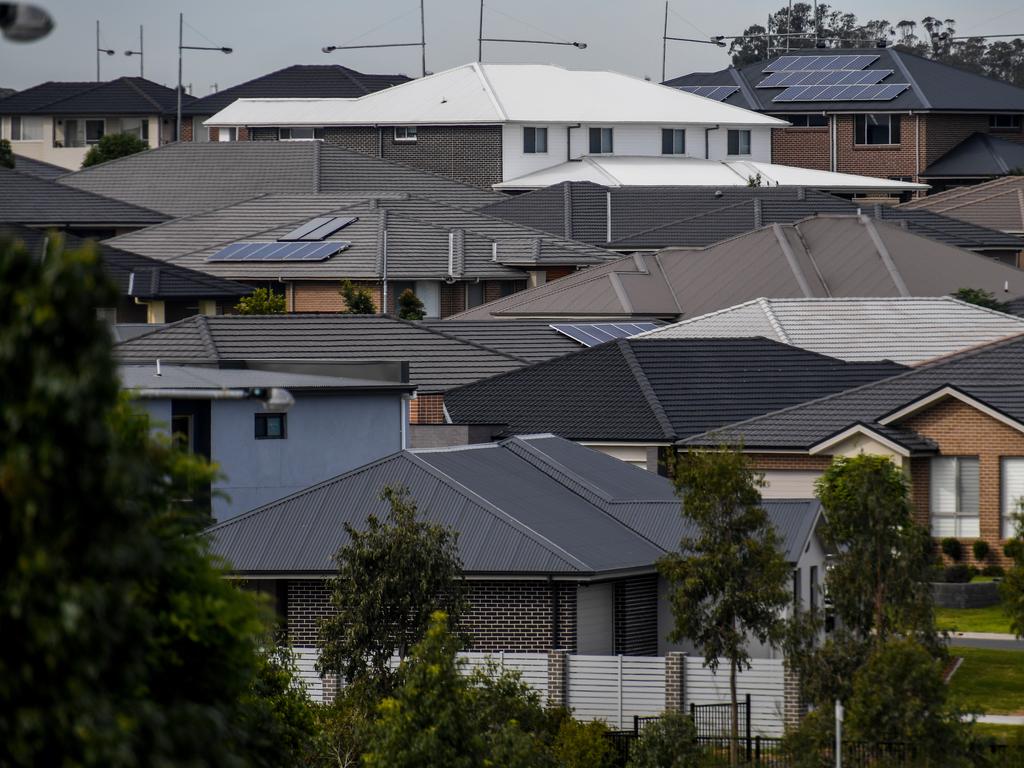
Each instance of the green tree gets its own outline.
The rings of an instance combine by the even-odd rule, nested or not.
[[[960,288],[952,294],[954,298],[972,304],[986,308],[1001,311],[1005,311],[1005,304],[997,300],[993,293],[984,289],[966,288]]]
[[[738,731],[737,672],[750,666],[747,646],[753,639],[776,646],[784,638],[785,622],[781,614],[789,602],[790,568],[780,550],[780,542],[761,504],[762,475],[752,470],[742,451],[726,448],[716,451],[690,451],[675,461],[674,483],[682,499],[682,514],[693,527],[694,534],[682,537],[678,551],[660,558],[657,569],[670,583],[668,595],[675,621],[669,638],[674,642],[689,638],[701,650],[710,669],[717,669],[721,658],[728,662],[732,716],[731,764],[736,765]]]
[[[371,315],[377,312],[370,291],[364,287],[358,287],[351,281],[346,279],[341,282],[339,291],[345,303],[344,313],[358,315]]]
[[[387,694],[395,683],[395,676],[388,664],[396,652],[402,657],[424,636],[434,612],[442,609],[455,629],[466,609],[464,580],[457,548],[457,533],[448,527],[418,520],[416,505],[404,489],[387,486],[380,496],[391,506],[385,520],[370,514],[363,531],[346,524],[345,530],[349,540],[337,552],[338,574],[331,582],[332,602],[337,612],[321,624],[319,671],[337,673],[342,679],[367,687],[371,692]]]
[[[1010,628],[1018,638],[1024,636],[1024,499],[1017,500],[1018,512],[1013,518],[1016,533],[1004,547],[1004,552],[1013,560],[1013,565],[1008,570],[1000,587],[1000,592],[1004,609],[1011,620]]]
[[[666,712],[657,720],[646,725],[636,743],[632,746],[626,768],[697,768],[703,764],[702,748],[698,745],[696,728],[691,718],[678,712]]]
[[[149,148],[147,143],[141,139],[130,134],[119,133],[105,135],[87,151],[82,163],[82,168],[93,166],[143,151]]]
[[[0,167],[15,169],[15,159],[11,144],[8,139],[0,139]]]
[[[419,321],[427,314],[423,303],[415,293],[410,289],[405,289],[400,295],[398,300],[399,306],[399,318],[405,320]]]
[[[244,729],[246,700],[257,678],[258,652],[269,618],[252,596],[237,589],[211,563],[204,538],[196,535],[210,518],[174,501],[183,482],[210,482],[211,467],[151,434],[147,417],[120,400],[108,333],[93,308],[114,304],[116,291],[106,278],[94,246],[67,252],[56,236],[41,261],[17,246],[0,245],[0,628],[0,764],[14,766],[262,765],[251,750],[256,736]]]
[[[251,295],[240,298],[234,308],[238,314],[249,315],[260,315],[281,314],[285,312],[286,304],[284,295],[275,292],[268,288],[256,288]]]
[[[609,729],[603,721],[581,722],[570,717],[565,719],[560,725],[552,749],[554,758],[560,768],[613,768],[616,764],[615,753],[607,735]]]

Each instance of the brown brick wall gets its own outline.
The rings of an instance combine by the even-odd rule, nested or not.
[[[183,116],[181,130],[181,141],[185,142],[189,142],[193,140],[193,118]]]
[[[836,124],[837,172],[848,173],[884,178],[895,176],[916,176],[917,171],[916,122],[919,116],[902,114],[900,127],[901,141],[900,145],[884,146],[863,146],[854,144],[854,115],[833,115]],[[925,167],[922,160],[921,171]]]
[[[563,266],[561,267],[550,267],[545,270],[545,276],[547,283],[567,276],[577,271],[574,266]]]
[[[818,455],[814,456],[803,454],[777,454],[751,453],[747,455],[752,468],[759,471],[782,470],[810,470],[824,471],[831,464],[831,457]]]
[[[297,282],[292,284],[294,302],[291,311],[296,312],[340,312],[345,309],[345,304],[339,292],[340,281],[330,281],[328,282]],[[368,281],[355,281],[356,285],[370,290],[375,306],[379,311],[381,303],[381,287],[379,283]]]
[[[545,581],[470,581],[468,596],[470,607],[465,624],[471,639],[470,650],[493,652],[543,652],[552,647],[552,589],[557,590],[559,607],[560,645],[571,652],[576,648],[576,584],[557,583],[553,586]],[[316,646],[320,621],[333,613],[328,580],[289,580],[287,584],[287,631],[290,642],[298,646]]]
[[[440,290],[440,315],[442,319],[466,310],[466,283],[459,282],[452,284],[442,283]]]
[[[323,139],[325,143],[338,145],[367,154],[375,156],[379,155],[378,138],[378,131],[372,127],[353,126],[351,127],[328,127],[324,129],[324,135]]]
[[[484,302],[486,303],[497,300],[502,297],[502,287],[500,281],[484,281]]]
[[[443,394],[437,394],[420,394],[414,399],[410,401],[409,422],[413,424],[445,424],[443,405],[444,406]]]
[[[830,131],[828,127],[793,127],[772,130],[772,163],[827,171],[830,170]]]
[[[988,132],[988,115],[942,115],[932,114],[922,117],[922,137],[921,142],[922,170],[972,134],[976,132]]]

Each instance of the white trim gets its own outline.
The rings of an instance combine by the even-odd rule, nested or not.
[[[927,408],[939,401],[948,397],[952,397],[1001,422],[1024,434],[1024,424],[1013,419],[995,410],[979,401],[960,391],[953,386],[946,386],[925,397],[912,402],[894,413],[877,420],[883,426],[893,423]]]
[[[910,453],[906,448],[862,424],[855,424],[845,430],[810,447],[808,455],[817,455],[823,453],[855,435],[864,435],[880,443],[902,457],[909,457]]]

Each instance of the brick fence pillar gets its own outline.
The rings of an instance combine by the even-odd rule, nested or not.
[[[799,676],[787,663],[784,668],[784,689],[783,718],[785,731],[790,732],[798,728],[803,718],[807,712],[807,708],[801,697]]]
[[[671,652],[666,655],[665,664],[666,675],[665,682],[665,700],[664,707],[666,711],[677,712],[684,712],[686,703],[685,665],[687,653],[683,652]]]
[[[548,666],[547,671],[548,693],[548,706],[553,708],[558,707],[563,707],[567,705],[568,681],[568,651],[561,649],[549,649],[547,656]]]

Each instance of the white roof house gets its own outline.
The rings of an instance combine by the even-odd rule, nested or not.
[[[638,335],[633,338],[711,338],[766,337],[808,350],[850,361],[889,360],[908,365],[914,365],[972,347],[1024,333],[1024,319],[945,296],[940,297],[842,298],[760,298]]]

